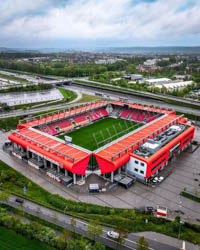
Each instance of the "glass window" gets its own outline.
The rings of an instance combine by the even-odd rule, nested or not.
[[[143,174],[144,174],[144,171],[140,170],[140,173]]]
[[[137,164],[140,162],[136,161],[134,162]]]
[[[144,163],[140,163],[141,166],[144,166]]]
[[[137,172],[138,172],[138,169],[137,168],[133,169]]]

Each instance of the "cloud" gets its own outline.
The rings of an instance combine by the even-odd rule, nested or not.
[[[0,19],[0,24],[9,22],[9,20],[13,20],[13,18],[16,18],[22,15],[24,15],[28,14],[33,11],[39,12],[38,11],[39,9],[47,4],[47,0],[36,0],[32,1],[22,0],[8,0],[4,1],[1,1],[0,8],[0,14],[1,12]]]
[[[198,44],[200,29],[200,3],[196,0],[191,0],[190,5],[188,0],[109,0],[64,0],[60,1],[56,0],[36,0],[32,1],[22,0],[7,0],[0,8],[0,10],[5,12],[0,19],[1,36],[4,38],[18,40],[20,36],[26,44],[31,41],[46,41],[48,47],[48,41],[63,41],[63,44],[68,41],[89,41],[95,43],[99,41],[118,41],[119,43],[137,45],[166,44],[177,40],[183,43],[187,38],[192,36]],[[17,8],[12,5],[13,2],[17,3]]]

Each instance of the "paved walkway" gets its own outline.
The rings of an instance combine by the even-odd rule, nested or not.
[[[158,233],[154,232],[142,232],[134,234],[141,237],[142,236],[146,237],[144,238],[146,239],[150,239],[154,241],[161,242],[165,244],[167,244],[172,247],[176,247],[180,249],[181,249],[183,245],[183,241],[179,240],[176,238],[175,238]],[[185,242],[186,250],[199,250],[200,248],[198,245],[195,245],[189,242]]]

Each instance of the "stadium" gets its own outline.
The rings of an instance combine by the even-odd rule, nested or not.
[[[147,184],[151,178],[155,176],[168,165],[169,162],[188,147],[193,139],[195,128],[182,116],[178,116],[175,111],[165,109],[157,107],[129,103],[121,101],[99,101],[86,104],[69,109],[29,118],[20,121],[16,130],[11,132],[8,137],[11,148],[11,154],[22,160],[26,161],[29,165],[43,172],[50,177],[59,182],[67,186],[85,180],[89,173],[94,173],[111,182],[117,182],[122,184],[126,187],[131,186],[135,178]]]

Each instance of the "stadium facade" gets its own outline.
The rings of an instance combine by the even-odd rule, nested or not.
[[[95,102],[68,110],[65,110],[20,121],[17,130],[10,133],[8,137],[11,143],[11,154],[25,161],[31,166],[45,173],[52,178],[66,185],[72,183],[76,184],[78,180],[85,178],[88,168],[90,157],[95,157],[98,164],[99,171],[103,178],[108,178],[112,183],[116,175],[122,172],[127,175],[136,177],[145,183],[153,176],[167,166],[169,162],[188,147],[193,139],[195,128],[187,122],[187,119],[182,116],[178,116],[175,111],[165,109],[157,107],[135,104],[131,104],[120,101],[109,102],[103,101]],[[114,140],[92,152],[79,146],[73,144],[73,142],[62,140],[56,137],[57,134],[68,132],[93,123],[106,117],[110,117],[133,121],[144,125],[136,129],[119,138]]]

